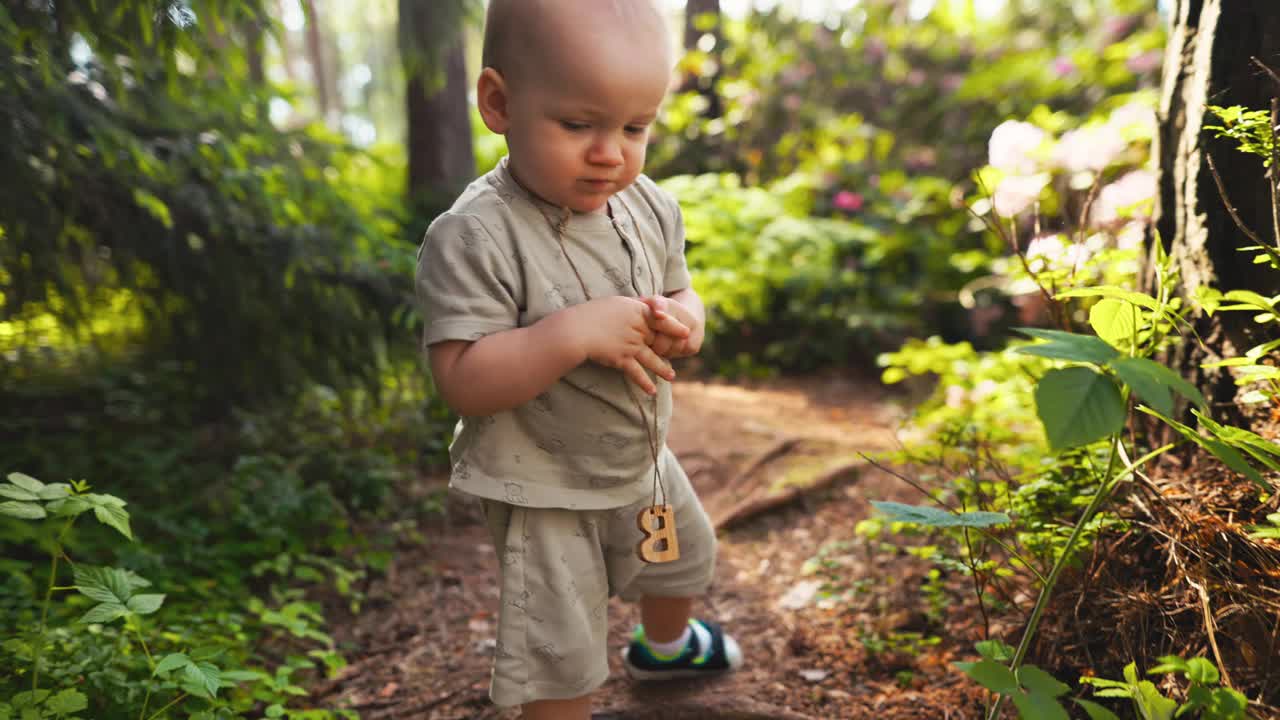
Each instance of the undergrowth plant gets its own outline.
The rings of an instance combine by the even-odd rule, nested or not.
[[[893,526],[946,534],[973,582],[985,622],[988,595],[1000,592],[1002,578],[1031,584],[1038,592],[1016,647],[993,638],[978,644],[981,659],[958,667],[998,696],[988,708],[988,720],[998,717],[1005,702],[1011,699],[1024,719],[1063,720],[1069,717],[1060,699],[1070,688],[1026,661],[1028,652],[1063,571],[1074,564],[1106,522],[1110,502],[1124,483],[1147,483],[1142,467],[1180,443],[1193,443],[1250,481],[1263,501],[1276,493],[1263,471],[1280,471],[1280,446],[1250,431],[1214,421],[1199,390],[1154,357],[1191,330],[1187,305],[1173,293],[1179,278],[1161,243],[1155,242],[1155,295],[1126,289],[1117,284],[1059,286],[1055,277],[1047,287],[1022,255],[1023,266],[1042,294],[1054,303],[1052,316],[1064,329],[1019,328],[1019,332],[1037,341],[994,354],[1004,366],[987,378],[959,389],[971,401],[984,381],[993,384],[975,403],[958,402],[954,418],[939,427],[974,429],[961,418],[967,409],[987,403],[1024,404],[1029,390],[1050,457],[1036,459],[1041,450],[1017,424],[1024,418],[1015,411],[992,425],[991,435],[1004,435],[1001,451],[984,448],[981,436],[936,435],[924,467],[940,472],[949,483],[940,494],[896,472],[931,498],[929,506],[874,503]],[[1088,679],[1101,697],[1129,697],[1142,718],[1153,720],[1193,713],[1216,720],[1244,717],[1245,697],[1231,688],[1215,688],[1219,672],[1207,659],[1166,657],[1152,673],[1181,672],[1191,684],[1183,705],[1162,696],[1130,666],[1123,681]],[[1237,382],[1256,386],[1246,397],[1254,401],[1274,401],[1280,377],[1266,359],[1280,344],[1270,340],[1220,364],[1237,369]],[[942,367],[940,387],[928,411],[945,416],[956,371],[945,360],[933,361],[918,344],[886,357],[888,372],[904,377]],[[1202,311],[1250,311],[1257,323],[1277,323],[1280,300],[1245,291],[1200,290],[1194,294]],[[1149,448],[1134,428],[1141,413],[1172,427],[1179,441]],[[1075,300],[1087,302],[1089,335],[1068,331],[1075,314],[1064,303]],[[1094,720],[1116,718],[1110,711],[1085,699],[1074,700]],[[1261,245],[1245,249],[1258,254],[1257,262],[1276,265],[1276,251]],[[983,370],[976,354],[969,349],[960,351],[968,368]],[[946,470],[956,455],[968,462],[968,471]],[[1181,408],[1189,405],[1195,428],[1178,420]],[[1014,471],[1002,469],[1001,455],[1018,463]],[[1065,527],[1061,520],[1064,508],[1075,521]],[[1253,532],[1268,537],[1271,528],[1256,525]],[[1001,393],[1011,388],[1019,392],[1012,398]],[[933,349],[944,354],[956,346]],[[996,477],[984,478],[978,468]]]
[[[257,706],[269,717],[285,717],[288,698],[307,693],[288,679],[299,663],[286,661],[273,675],[245,665],[236,652],[178,621],[166,627],[149,619],[165,605],[166,594],[148,592],[151,582],[129,569],[78,563],[69,556],[67,540],[78,518],[87,514],[130,541],[135,541],[125,501],[112,495],[93,492],[85,481],[48,484],[17,471],[0,484],[0,515],[30,522],[27,548],[48,555],[48,575],[38,592],[38,621],[2,643],[7,660],[0,662],[0,689],[8,688],[12,693],[0,702],[0,720],[19,719],[97,720],[109,717],[155,720],[179,711],[192,720],[211,720],[237,717]],[[274,611],[260,608],[262,622],[281,625],[302,636],[320,640],[311,618],[288,623],[303,605],[297,602]],[[60,608],[54,602],[56,593],[70,594]],[[334,714],[311,712],[305,717],[328,718]],[[76,619],[56,625],[57,617]],[[339,717],[357,717],[352,713],[339,711]],[[67,567],[73,580],[66,585]]]

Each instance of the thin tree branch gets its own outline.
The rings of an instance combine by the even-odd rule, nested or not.
[[[1222,179],[1217,169],[1211,154],[1205,149],[1205,158],[1210,169],[1226,209],[1237,226],[1250,238],[1259,245],[1264,244],[1258,235],[1244,224],[1230,200]]]

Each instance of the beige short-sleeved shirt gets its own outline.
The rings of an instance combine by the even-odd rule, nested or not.
[[[639,400],[652,427],[654,402],[615,370],[589,361],[569,372],[530,403],[489,416],[462,418],[449,451],[453,467],[450,486],[472,495],[518,505],[588,510],[624,507],[653,492],[654,463],[648,433],[635,400]],[[505,158],[496,168],[471,184],[448,211],[431,223],[419,252],[415,285],[425,318],[424,346],[447,340],[477,340],[493,333],[531,325],[560,309],[586,301],[577,277],[561,251],[553,224],[563,212],[530,194],[512,178]],[[565,228],[564,245],[593,299],[613,295],[637,297],[671,293],[691,286],[684,255],[684,229],[677,201],[643,175],[609,200],[609,213],[573,214]],[[664,448],[671,408],[671,385],[657,379],[657,447]]]

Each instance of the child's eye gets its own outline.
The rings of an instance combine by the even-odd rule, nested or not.
[[[589,128],[588,124],[580,122],[564,120],[560,124],[564,129],[573,132],[581,131]]]
[[[629,134],[636,135],[644,133],[648,126],[642,125],[629,125],[624,128],[625,132]]]

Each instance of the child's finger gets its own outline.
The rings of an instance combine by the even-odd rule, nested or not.
[[[688,337],[691,332],[689,328],[673,316],[669,314],[663,313],[659,316],[656,312],[650,325],[656,332],[672,336],[681,339]]]
[[[621,368],[624,374],[629,380],[637,385],[647,394],[652,395],[656,394],[657,388],[637,359],[633,357],[627,360]]]

